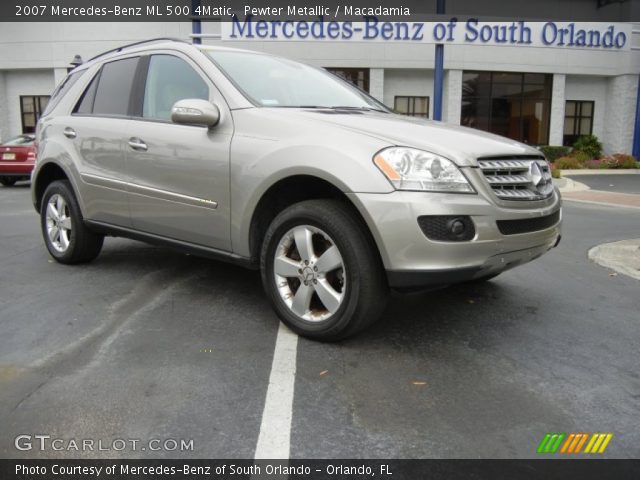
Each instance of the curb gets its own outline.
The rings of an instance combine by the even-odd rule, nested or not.
[[[631,239],[615,242],[602,244],[592,248],[588,252],[588,258],[599,265],[638,280],[640,280],[640,239]]]
[[[581,175],[610,175],[633,174],[640,174],[640,169],[569,169],[565,170],[561,170],[562,176]]]
[[[564,177],[562,178],[553,180],[553,183],[557,186],[561,193],[565,193],[569,192],[590,190],[590,187],[582,183],[576,181],[569,178]]]
[[[640,210],[640,207],[629,205],[616,204],[612,203],[602,202],[589,200],[575,199],[567,197],[562,197],[563,202],[571,202],[587,204],[616,208],[622,208],[636,210]]]

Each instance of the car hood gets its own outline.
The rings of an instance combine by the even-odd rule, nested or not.
[[[444,156],[461,166],[477,166],[476,159],[480,157],[512,155],[542,155],[537,149],[510,139],[471,128],[389,113],[352,111],[344,112],[327,109],[301,109],[291,113],[307,119],[331,124],[386,141],[391,145],[406,146],[424,150]]]

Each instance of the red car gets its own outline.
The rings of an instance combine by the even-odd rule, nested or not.
[[[24,134],[13,138],[0,145],[0,183],[5,186],[9,186],[13,185],[20,180],[28,180],[33,169],[36,159],[35,135],[30,134]]]

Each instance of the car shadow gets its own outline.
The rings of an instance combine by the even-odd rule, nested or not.
[[[21,181],[17,182],[13,185],[9,186],[6,186],[0,185],[0,189],[17,189],[24,190],[29,189],[31,185],[30,181],[26,180],[28,181]]]
[[[488,282],[460,284],[430,291],[411,293],[390,292],[389,301],[380,319],[370,327],[354,336],[339,342],[340,348],[355,349],[375,344],[394,345],[398,348],[424,347],[425,342],[462,341],[466,338],[482,336],[483,329],[502,330],[519,317],[534,314],[537,307],[524,305],[518,299],[518,289],[499,277]],[[225,292],[233,303],[250,300],[256,309],[255,315],[263,317],[267,314],[277,320],[276,314],[271,311],[262,287],[260,273],[224,262],[195,256],[140,242],[121,239],[108,239],[102,254],[86,267],[105,274],[120,271],[141,275],[161,269],[166,269],[176,276],[196,276],[198,288],[205,288],[212,292]],[[509,315],[500,315],[505,311],[509,311]]]

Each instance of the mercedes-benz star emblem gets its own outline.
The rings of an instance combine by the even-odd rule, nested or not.
[[[533,185],[537,188],[539,187],[542,182],[543,178],[543,174],[537,162],[532,162],[530,166],[529,171]]]

